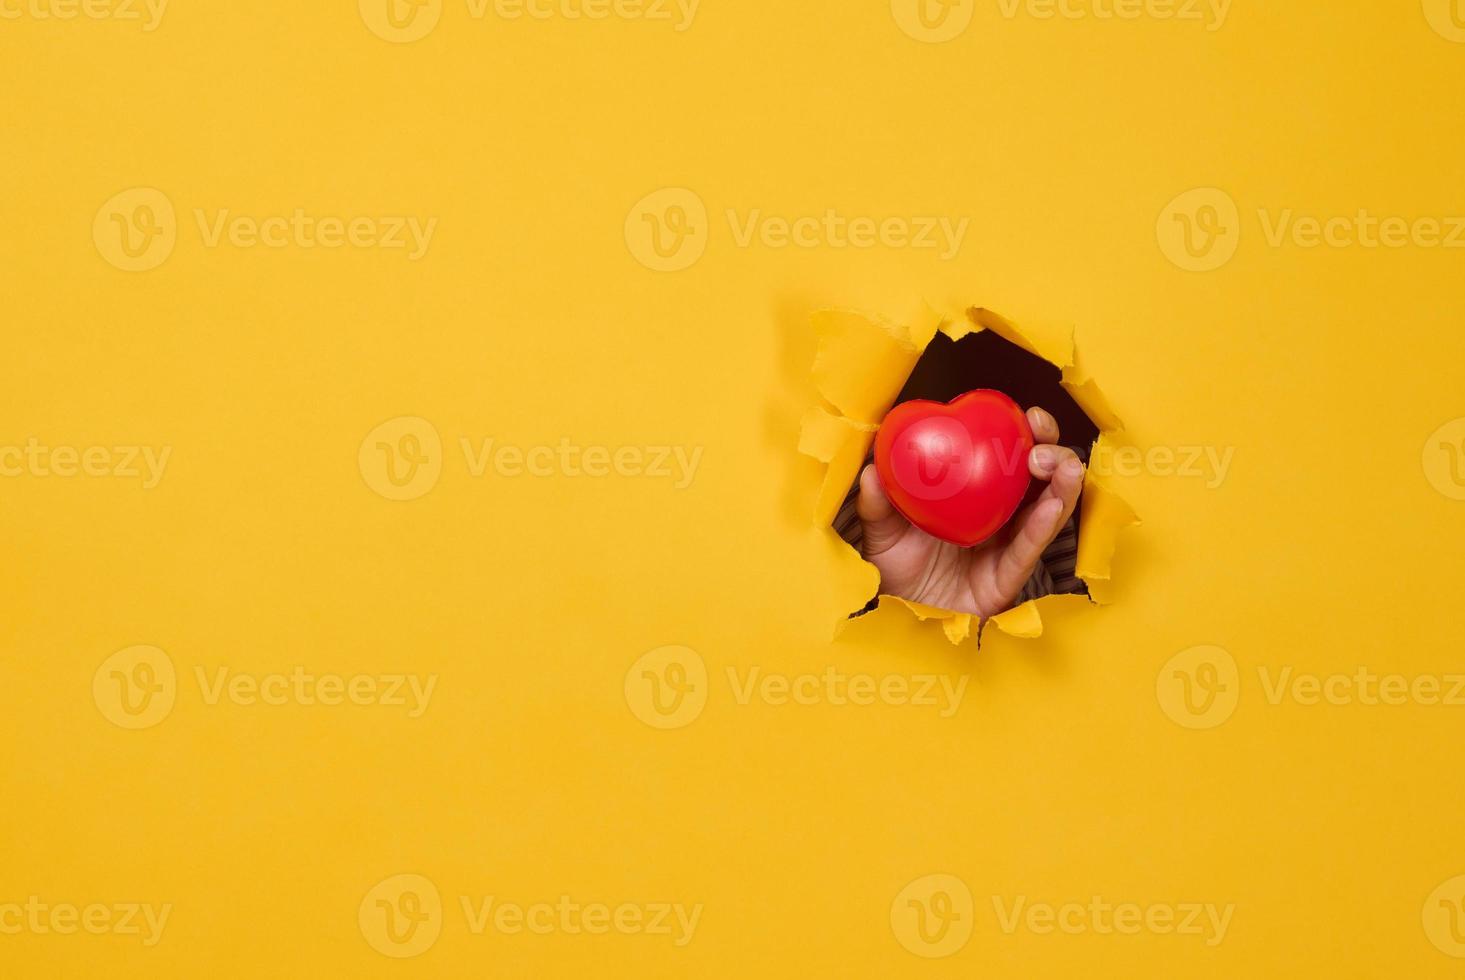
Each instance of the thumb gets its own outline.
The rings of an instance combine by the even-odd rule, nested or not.
[[[866,557],[877,555],[891,547],[910,526],[908,521],[898,512],[888,498],[877,470],[873,464],[868,464],[861,473],[856,508],[863,530],[863,552]]]

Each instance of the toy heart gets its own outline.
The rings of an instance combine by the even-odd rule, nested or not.
[[[964,547],[976,546],[996,533],[1014,514],[1030,484],[1028,457],[1035,441],[1024,411],[1010,398],[997,390],[979,389],[962,395],[945,404],[924,400],[907,401],[895,407],[882,423],[875,440],[875,463],[889,501],[915,526],[940,539]]]

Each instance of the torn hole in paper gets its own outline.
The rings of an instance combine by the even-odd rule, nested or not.
[[[1074,449],[1086,464],[1099,442],[1113,439],[1124,427],[1093,379],[1079,368],[1070,330],[1012,321],[979,306],[946,315],[927,307],[905,324],[848,311],[821,311],[812,317],[819,344],[812,375],[825,404],[808,409],[802,421],[799,450],[827,465],[814,507],[814,522],[845,542],[837,553],[872,569],[858,554],[859,522],[853,511],[853,489],[870,454],[881,421],[893,406],[916,397],[944,402],[976,387],[1002,390],[1024,407],[1039,405],[1057,418],[1062,444]],[[1032,638],[1043,634],[1042,610],[1075,595],[1103,605],[1119,530],[1140,522],[1135,512],[1090,471],[1070,528],[1045,554],[1046,595],[1026,601],[980,624],[972,614],[938,608],[887,595],[858,597],[851,615],[856,616],[886,602],[904,606],[920,620],[939,623],[950,642],[959,643],[991,624],[1010,636]]]

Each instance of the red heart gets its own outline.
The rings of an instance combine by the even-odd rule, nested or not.
[[[1031,479],[1027,460],[1035,441],[1025,413],[1010,397],[998,391],[979,388],[945,403],[917,399],[897,405],[886,417],[876,436],[875,462],[888,499],[912,524],[933,536],[965,548],[984,542],[1010,520],[1025,495]]]

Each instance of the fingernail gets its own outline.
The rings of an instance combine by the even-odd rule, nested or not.
[[[1065,463],[1063,467],[1065,474],[1070,477],[1078,477],[1082,472],[1083,468],[1081,462],[1075,458],[1070,458]]]
[[[1056,450],[1048,446],[1040,446],[1033,449],[1033,459],[1039,470],[1045,473],[1049,473],[1055,468],[1057,460]]]

